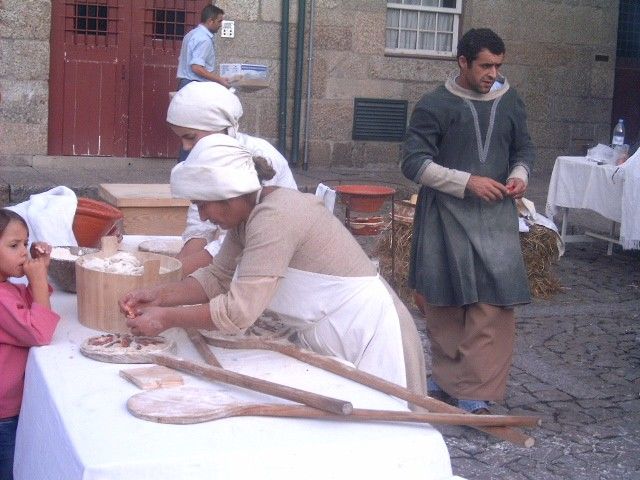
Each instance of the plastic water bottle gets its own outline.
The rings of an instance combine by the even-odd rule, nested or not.
[[[620,146],[624,144],[625,131],[624,127],[624,123],[622,119],[619,119],[618,122],[613,131],[612,142],[611,142],[613,147]]]

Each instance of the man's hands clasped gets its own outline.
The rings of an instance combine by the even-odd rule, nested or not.
[[[471,175],[467,183],[466,188],[470,193],[486,202],[492,202],[499,201],[507,197],[511,197],[515,199],[522,198],[527,187],[524,181],[518,178],[510,178],[504,185],[494,179],[487,177]]]

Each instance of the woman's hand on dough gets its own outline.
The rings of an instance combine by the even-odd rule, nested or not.
[[[132,334],[137,335],[141,335],[154,336],[158,335],[171,326],[166,323],[168,308],[151,306],[138,309],[136,316],[132,318],[128,317],[126,321],[127,326],[131,329]]]

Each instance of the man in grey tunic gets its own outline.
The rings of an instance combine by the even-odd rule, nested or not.
[[[405,176],[421,185],[415,214],[409,283],[416,292],[416,302],[425,316],[432,354],[433,372],[428,384],[431,395],[475,413],[487,413],[487,402],[503,399],[512,356],[515,331],[515,318],[513,306],[530,302],[527,278],[520,247],[515,199],[524,195],[535,153],[527,128],[524,104],[515,91],[499,73],[506,48],[501,38],[489,29],[472,29],[463,36],[458,45],[457,57],[459,73],[434,91],[422,97],[413,111],[403,153],[402,171]]]

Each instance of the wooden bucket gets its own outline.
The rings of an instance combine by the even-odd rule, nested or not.
[[[107,258],[116,253],[118,245],[116,237],[103,237],[102,242],[102,249],[97,253],[85,255],[76,261],[76,281],[78,318],[80,323],[87,327],[101,331],[112,333],[128,333],[125,314],[120,311],[118,304],[118,300],[127,293],[132,290],[180,280],[182,275],[182,265],[179,260],[165,255],[143,252],[129,252],[141,261],[144,266],[144,275],[129,275],[91,270],[84,267],[83,263],[92,258]]]

